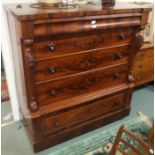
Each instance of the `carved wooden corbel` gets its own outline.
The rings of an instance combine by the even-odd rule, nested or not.
[[[27,39],[23,41],[24,45],[24,54],[26,59],[25,60],[25,67],[26,65],[25,71],[27,72],[26,75],[26,80],[28,88],[27,87],[27,92],[28,96],[29,106],[28,106],[31,112],[36,112],[40,109],[39,108],[37,104],[35,96],[35,92],[33,75],[33,71],[34,61],[35,63],[33,56],[32,47],[34,40],[32,39]]]
[[[36,101],[35,97],[32,97],[31,100],[30,104],[30,108],[31,112],[35,112],[39,110],[37,109],[39,109],[37,104]]]
[[[130,83],[134,82],[134,78],[132,74],[132,68],[136,54],[140,49],[143,45],[144,41],[144,39],[141,35],[137,34],[139,35],[135,35],[135,37],[133,38],[131,46],[129,50],[130,53],[129,54],[131,60],[129,64],[129,68],[128,79],[129,84]]]
[[[131,72],[130,74],[129,72],[128,77],[128,82],[130,83],[134,82],[134,78]]]
[[[135,39],[133,43],[136,44],[134,46],[136,51],[137,51],[143,46],[144,42],[144,38],[140,35],[136,35]]]
[[[34,64],[34,59],[32,53],[32,47],[34,40],[32,39],[26,39],[28,40],[24,40],[24,45],[26,54],[25,52],[25,54],[28,60],[28,62],[29,66],[33,66]]]
[[[35,62],[33,56],[30,52],[28,55],[28,61],[30,68],[32,65],[33,67]]]

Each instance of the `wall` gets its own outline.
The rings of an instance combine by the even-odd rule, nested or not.
[[[18,82],[15,77],[15,71],[13,59],[11,43],[10,42],[9,32],[7,18],[6,14],[4,10],[4,6],[2,5],[9,3],[21,3],[21,2],[22,1],[22,3],[30,2],[37,2],[34,0],[7,0],[3,0],[1,4],[2,12],[0,15],[1,17],[2,35],[3,36],[2,43],[2,55],[4,62],[4,66],[6,74],[6,77],[8,84],[9,93],[10,97],[10,101],[12,109],[14,120],[17,121],[20,119],[19,108],[18,104],[20,96],[18,96],[17,90],[16,86],[18,85],[16,83]]]
[[[13,114],[15,122],[16,121],[20,119],[19,111],[18,106],[19,97],[18,97],[16,85],[15,74],[13,59],[11,46],[10,41],[9,35],[8,26],[6,15],[4,11],[5,10],[2,10],[1,19],[1,24],[3,29],[2,32],[3,39],[2,40],[2,52],[6,74],[10,96],[10,98]],[[1,6],[7,3],[24,3],[33,2],[37,2],[37,0],[3,0],[1,2]],[[155,2],[152,0],[118,0],[121,1],[128,2],[126,1],[132,2],[136,1]]]

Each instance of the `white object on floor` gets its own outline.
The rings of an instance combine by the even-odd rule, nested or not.
[[[144,122],[150,129],[152,127],[153,123],[148,117],[141,112],[139,110],[138,115],[139,115],[141,120],[144,121]]]
[[[12,118],[12,113],[7,113],[9,114],[5,115],[2,119],[5,121],[6,121]]]
[[[4,127],[11,124],[15,123],[15,121],[11,121],[6,123],[1,124],[1,127]]]

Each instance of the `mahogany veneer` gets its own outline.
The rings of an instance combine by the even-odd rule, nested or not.
[[[23,102],[20,103],[20,108],[24,121],[25,125],[29,132],[35,151],[39,151],[99,127],[128,115],[130,110],[130,103],[134,86],[134,79],[132,73],[132,67],[136,53],[142,45],[143,39],[138,33],[145,27],[150,9],[136,5],[117,2],[114,7],[105,7],[100,4],[91,5],[91,4],[71,9],[61,9],[56,8],[50,9],[43,9],[31,8],[30,4],[12,5],[7,5],[6,8],[10,25],[10,32],[12,36],[12,41],[14,52],[14,56],[21,64],[16,67],[21,67],[20,74],[22,83],[19,87],[19,93],[23,91]],[[24,90],[26,90],[26,98],[27,102],[24,102]],[[14,21],[14,30],[10,24]]]

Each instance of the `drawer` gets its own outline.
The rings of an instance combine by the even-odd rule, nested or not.
[[[110,112],[115,111],[119,109],[123,108],[124,104],[125,94],[125,92],[120,92],[120,93],[107,98],[103,97],[90,101],[89,102],[79,106],[80,107],[73,108],[70,110],[66,110],[63,112],[59,112],[56,114],[50,114],[43,117],[43,133],[48,134],[50,133],[63,131],[67,128],[83,123],[87,121],[92,120],[98,117],[100,117]]]
[[[130,42],[131,38],[131,32],[133,32],[129,29],[125,29],[123,30],[113,30],[105,32],[99,33],[97,32],[89,34],[76,34],[59,36],[54,36],[43,38],[36,38],[32,47],[33,48],[34,56],[37,59],[48,59],[51,57],[53,57],[63,55],[80,52],[90,50],[112,46],[118,45],[127,44]]]
[[[77,21],[77,18],[70,18],[69,22],[68,19],[53,19],[44,21],[38,20],[40,21],[35,21],[33,27],[34,25],[34,30],[33,35],[36,37],[46,36],[55,35],[62,35],[67,34],[84,33],[89,32],[104,31],[109,29],[120,28],[127,28],[130,26],[140,26],[141,21],[139,16],[135,17],[137,16],[131,18],[131,15],[130,17],[118,18],[111,19],[107,18],[103,18],[102,20],[101,16],[99,16],[97,17],[101,19],[95,19],[96,17],[92,18],[94,17],[89,18],[85,16],[86,17],[80,17]],[[105,15],[104,17],[106,17]]]
[[[154,56],[154,49],[152,48],[148,48],[150,49],[145,49],[138,51],[137,55],[136,53],[136,58],[135,59],[136,61],[140,60],[144,60],[149,58],[153,58]]]
[[[154,80],[154,59],[152,58],[148,59],[135,62],[135,64],[133,66],[133,73],[135,80],[136,85],[138,85],[146,83]]]
[[[40,105],[49,104],[68,98],[74,97],[81,94],[88,93],[93,91],[103,89],[112,86],[121,84],[126,82],[128,65],[126,64],[122,64],[124,65],[119,65],[114,67],[110,67],[105,69],[101,69],[94,71],[70,77],[71,78],[66,78],[59,80],[57,80],[40,84],[36,85],[36,88],[37,100],[39,104]]]
[[[99,50],[91,52],[84,52],[82,53],[69,56],[65,56],[42,61],[37,61],[35,64],[34,70],[35,76],[35,81],[37,82],[41,82],[46,80],[50,80],[58,78],[62,78],[64,76],[70,75],[86,71],[93,69],[101,68],[117,64],[126,63],[128,60],[128,46],[121,46],[123,47],[114,48],[106,50]]]

